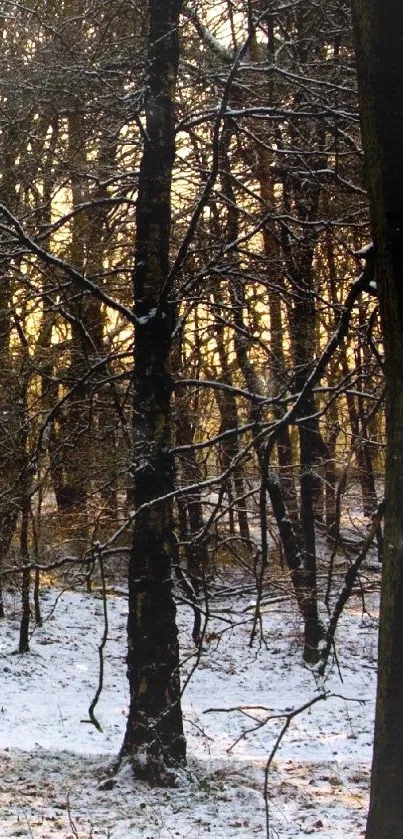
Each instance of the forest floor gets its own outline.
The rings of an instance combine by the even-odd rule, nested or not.
[[[9,590],[6,602],[7,616],[0,626],[0,752],[0,838],[21,836],[30,839],[181,839],[266,837],[288,839],[310,835],[332,839],[363,836],[368,800],[376,672],[378,572],[366,572],[365,609],[360,591],[351,598],[337,633],[338,660],[331,663],[325,681],[301,663],[301,629],[292,597],[281,582],[265,587],[261,630],[253,646],[249,645],[253,614],[252,595],[244,579],[226,572],[214,591],[209,622],[200,661],[184,693],[183,701],[188,747],[188,770],[179,777],[177,789],[153,789],[133,779],[129,767],[122,767],[111,790],[108,771],[119,750],[124,733],[128,699],[125,669],[125,630],[128,603],[123,591],[108,595],[109,635],[105,651],[105,684],[96,712],[103,731],[88,723],[88,708],[98,683],[98,648],[103,632],[103,601],[98,595],[45,588],[42,593],[43,626],[34,630],[30,654],[16,655],[19,625],[19,593]],[[182,604],[178,611],[183,660],[183,681],[195,664],[191,610]],[[267,716],[288,713],[325,692],[329,695],[292,719],[268,772],[266,802],[263,794],[266,763],[285,720],[280,718],[263,723]]]

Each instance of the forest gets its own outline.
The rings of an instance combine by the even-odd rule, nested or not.
[[[26,3],[0,0],[0,668],[4,669],[0,716],[0,743],[4,757],[0,783],[0,837],[103,839],[231,837],[365,836],[369,839],[401,839],[403,834],[401,702],[403,698],[403,479],[399,465],[403,433],[403,164],[399,158],[403,108],[397,92],[403,77],[403,9],[390,18],[391,0],[38,0]],[[381,588],[379,662],[377,687],[378,612]]]

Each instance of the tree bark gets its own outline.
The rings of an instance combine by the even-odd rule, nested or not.
[[[134,502],[136,516],[129,570],[128,673],[130,688],[130,707],[122,754],[130,757],[136,775],[161,784],[173,782],[172,768],[185,762],[186,751],[180,702],[179,651],[172,586],[172,565],[177,553],[173,522],[172,500],[167,497],[173,488],[173,460],[171,450],[171,420],[170,405],[173,386],[168,363],[176,312],[163,293],[168,272],[171,223],[171,181],[175,149],[174,99],[179,57],[178,29],[181,0],[166,0],[162,10],[160,0],[149,0],[149,71],[144,150],[140,168],[136,221],[137,227],[134,279],[135,312],[137,317],[135,332],[134,399]]]
[[[386,468],[386,504],[384,570],[381,602],[378,683],[370,806],[366,833],[367,839],[399,839],[403,829],[403,798],[401,794],[401,782],[403,766],[403,729],[401,716],[403,704],[403,474],[400,461],[403,444],[403,290],[401,282],[403,263],[403,164],[401,150],[401,135],[403,120],[403,98],[395,93],[403,83],[403,6],[387,0],[352,0],[352,4],[361,110],[362,135],[366,161],[376,259],[376,276],[379,295],[385,350],[387,457]]]

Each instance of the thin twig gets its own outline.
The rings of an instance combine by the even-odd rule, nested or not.
[[[101,577],[101,589],[103,605],[104,629],[102,639],[98,648],[99,660],[99,677],[97,689],[88,711],[89,715],[89,721],[96,727],[98,731],[102,731],[102,728],[94,713],[95,708],[99,700],[103,688],[104,670],[104,650],[108,637],[109,626],[108,621],[108,613],[106,587],[104,564],[102,555],[100,552],[98,557]]]

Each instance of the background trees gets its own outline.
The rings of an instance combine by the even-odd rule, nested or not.
[[[314,665],[332,645],[323,618],[325,600],[330,611],[336,593],[331,574],[338,554],[342,554],[345,572],[365,542],[366,524],[383,490],[376,481],[383,467],[382,361],[376,299],[370,291],[358,252],[368,240],[368,209],[364,190],[348,3],[338,0],[286,5],[278,2],[190,3],[166,3],[162,18],[156,3],[70,3],[8,9],[3,20],[1,143],[1,355],[0,386],[3,409],[0,552],[3,563],[29,557],[35,566],[75,569],[90,586],[102,556],[107,574],[114,580],[130,558],[129,667],[132,705],[124,753],[149,748],[157,764],[185,758],[178,701],[178,660],[170,570],[174,566],[199,619],[215,574],[225,565],[241,569],[256,584],[258,595],[252,636],[257,632],[262,580],[282,567],[287,573],[303,623],[304,660]],[[318,563],[327,585],[318,586]]]

